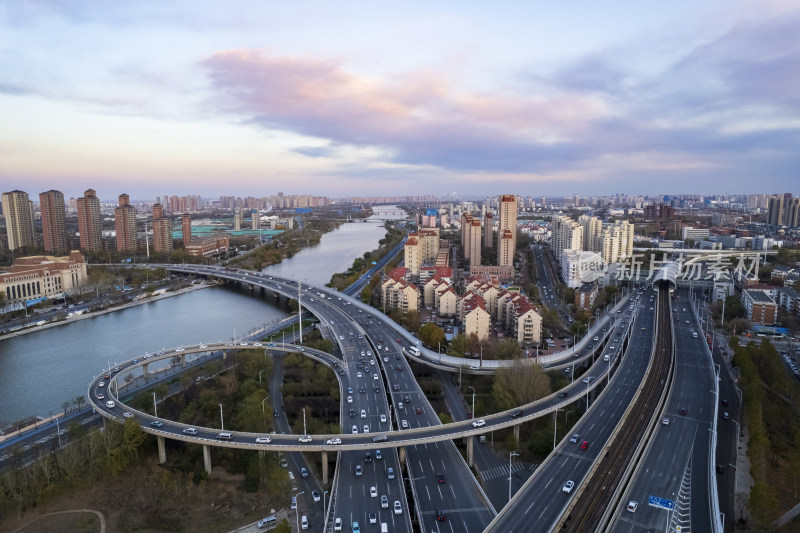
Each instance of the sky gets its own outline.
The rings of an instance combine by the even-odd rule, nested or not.
[[[0,189],[37,193],[54,188],[75,197],[92,187],[103,200],[126,192],[136,201],[168,194],[232,195],[311,194],[333,197],[391,195],[543,195],[800,193],[800,3],[795,0],[702,0],[518,1],[360,2],[188,1],[29,0],[0,3]]]

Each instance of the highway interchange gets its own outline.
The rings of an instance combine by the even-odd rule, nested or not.
[[[368,313],[357,303],[332,291],[305,286],[303,301],[319,319],[328,336],[338,340],[343,359],[305,349],[306,353],[337,369],[342,390],[342,435],[327,438],[342,438],[342,445],[323,445],[323,436],[315,436],[311,444],[298,443],[296,435],[273,435],[271,443],[262,447],[289,450],[342,449],[332,489],[333,499],[327,519],[329,528],[337,518],[368,525],[371,513],[376,513],[376,521],[392,523],[391,531],[411,531],[411,522],[422,522],[421,531],[481,531],[494,519],[495,511],[452,442],[453,437],[472,435],[508,426],[555,411],[563,405],[595,388],[611,365],[617,363],[624,347],[616,339],[626,331],[632,332],[630,344],[611,383],[591,408],[592,417],[585,417],[576,428],[577,433],[592,434],[589,449],[576,451],[576,443],[561,442],[558,454],[563,456],[564,462],[550,460],[528,481],[509,506],[495,520],[492,531],[524,531],[532,508],[543,509],[537,516],[537,523],[545,524],[563,508],[560,477],[571,476],[578,482],[589,461],[612,431],[619,413],[606,415],[603,401],[616,405],[615,412],[626,407],[624,392],[636,389],[637,376],[647,364],[652,343],[652,304],[646,300],[639,301],[634,325],[622,320],[594,348],[610,358],[606,364],[601,357],[587,375],[597,378],[587,383],[578,380],[570,386],[568,400],[554,395],[524,409],[524,416],[516,421],[507,412],[484,418],[486,426],[474,429],[470,421],[442,426],[417,384],[402,351],[412,344],[379,314]],[[225,274],[216,267],[170,266],[173,270],[226,277],[264,286],[290,296],[296,296],[297,284],[289,280],[268,279],[257,273]],[[235,433],[231,442],[216,442],[218,430],[208,429],[212,432],[202,436],[218,445],[254,445],[252,435]],[[406,474],[413,495],[412,510],[406,505],[397,445],[403,445],[399,454],[405,453]],[[539,501],[529,499],[526,491],[536,491],[550,467],[556,474],[546,482]],[[379,446],[371,441],[377,434],[386,434],[387,442],[380,443],[382,459],[376,459],[374,453]],[[198,441],[194,437],[182,435],[182,426],[176,425],[170,438]],[[387,495],[389,509],[382,508],[379,502],[382,495]],[[517,500],[526,502],[527,512],[521,513]],[[365,462],[365,449],[371,449],[372,461]],[[394,499],[400,502],[401,512],[395,515]],[[578,352],[582,359],[593,355],[591,351]],[[394,479],[387,479],[390,466],[395,471]],[[352,425],[356,426],[358,434],[347,434]],[[397,432],[405,419],[408,429]],[[510,517],[516,517],[517,526],[509,524]],[[597,420],[608,415],[607,425]],[[356,466],[361,466],[362,475],[356,475]],[[444,520],[436,520],[439,513],[446,515]],[[560,499],[562,505],[546,503]],[[364,424],[369,426],[369,433],[364,433]],[[436,478],[443,473],[443,484]],[[220,348],[209,344],[207,350]],[[370,494],[373,486],[377,496]]]

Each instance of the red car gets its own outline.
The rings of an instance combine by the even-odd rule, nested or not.
[[[589,445],[588,441],[585,440],[581,442],[580,448],[581,450],[585,450],[588,449]]]
[[[398,371],[402,371],[403,370],[402,366],[399,366],[398,364],[397,369]]]

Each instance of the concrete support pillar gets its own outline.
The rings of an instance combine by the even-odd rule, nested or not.
[[[468,437],[467,442],[467,457],[468,467],[472,467],[474,463],[474,454],[473,449],[474,441],[474,437]]]
[[[322,484],[327,486],[328,480],[328,455],[327,451],[322,451]]]
[[[143,364],[142,365],[143,377],[146,379],[148,379],[149,375],[148,376],[149,370],[149,363],[145,363]]]
[[[181,363],[183,368],[187,367],[186,366],[186,356],[185,354],[181,354]]]
[[[227,358],[227,350],[223,349],[222,352],[223,352],[222,357],[223,355],[223,360],[226,360]]]
[[[211,461],[210,454],[210,446],[203,444],[203,453],[204,465],[206,472],[210,474],[212,471]]]
[[[518,446],[519,446],[520,438],[520,428],[521,424],[516,424],[518,425],[513,426],[513,432],[517,445]]]
[[[163,436],[157,436],[158,453],[159,459],[159,464],[164,464],[166,461],[165,440]]]
[[[398,450],[399,460],[401,464],[404,464],[406,459],[406,452],[405,447],[399,447]]]

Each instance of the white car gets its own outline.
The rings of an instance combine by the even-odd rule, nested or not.
[[[347,403],[353,403],[353,400],[352,396],[347,396]]]
[[[570,494],[572,490],[574,487],[574,483],[572,480],[568,480],[564,485],[562,488],[562,492],[568,494]]]
[[[271,437],[267,436],[262,436],[264,437],[259,437],[255,439],[255,442],[260,444],[269,443],[271,442]]]
[[[128,418],[133,418],[134,416],[135,415],[131,412],[124,412],[123,415],[123,417]]]
[[[370,489],[370,496],[374,498],[378,498],[378,494],[376,486],[371,486]]]
[[[394,514],[402,514],[402,508],[401,504],[399,500],[395,500],[394,505]]]
[[[479,419],[472,422],[473,427],[478,428],[476,427],[481,427],[485,425],[485,420],[481,419]]]
[[[332,438],[327,440],[326,443],[329,445],[338,445],[342,443],[342,441],[341,439],[337,437],[338,438]]]
[[[626,510],[631,513],[635,513],[638,507],[638,502],[634,501],[630,501],[627,506]]]
[[[362,409],[361,412],[360,417],[363,419],[365,419],[367,415],[366,416],[366,411]]]
[[[358,429],[356,425],[353,425],[351,429],[352,434],[356,434],[358,433]]]
[[[379,376],[376,372],[374,375],[373,373],[373,379],[377,381],[378,379],[379,381]]]
[[[385,423],[387,422],[387,418],[385,414],[381,414],[380,417],[380,421],[381,423]]]
[[[334,532],[338,532],[342,531],[342,520],[340,517],[336,517],[334,523]]]
[[[304,435],[299,438],[299,442],[304,443],[308,443],[312,442],[312,437],[309,435]]]
[[[363,376],[362,372],[358,371],[360,372],[357,372],[357,378],[362,378]]]

